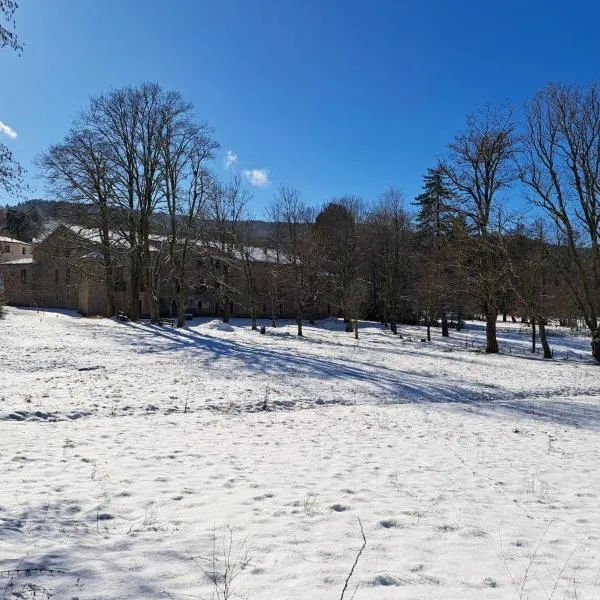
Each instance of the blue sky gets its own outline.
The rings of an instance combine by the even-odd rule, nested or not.
[[[465,116],[490,103],[512,102],[518,111],[525,99],[550,80],[579,84],[596,78],[600,39],[595,30],[600,11],[595,3],[528,0],[491,3],[467,0],[361,0],[51,0],[21,0],[17,15],[17,30],[26,47],[21,57],[6,49],[0,52],[0,121],[17,133],[16,137],[0,134],[27,169],[32,197],[49,197],[31,159],[63,136],[77,112],[87,105],[89,97],[115,87],[155,80],[165,88],[179,90],[195,107],[196,114],[212,126],[222,149],[214,168],[224,175],[227,150],[237,155],[236,168],[247,172],[255,199],[253,213],[259,218],[280,183],[295,185],[307,202],[318,205],[336,196],[356,193],[370,202],[391,185],[402,189],[409,202],[420,190],[421,176],[463,126]],[[14,201],[0,194],[0,205]]]

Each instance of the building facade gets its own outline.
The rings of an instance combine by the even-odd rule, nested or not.
[[[6,259],[0,263],[0,285],[4,290],[1,294],[9,305],[71,309],[87,316],[107,316],[106,273],[102,248],[96,231],[61,225],[39,242],[32,245],[12,239]],[[226,255],[217,248],[193,244],[188,254],[185,297],[187,316],[220,316],[225,312],[233,317],[249,317],[253,305],[257,317],[295,318],[295,303],[286,283],[290,275],[290,267],[272,249],[255,247],[245,248],[244,258],[233,252]],[[177,311],[172,282],[172,274],[163,240],[158,236],[152,239],[151,250],[156,267],[155,292],[160,316],[175,316]],[[113,286],[116,310],[129,315],[131,306],[128,248],[117,237],[111,245]],[[318,318],[334,314],[337,309],[323,296],[306,317]],[[149,294],[141,293],[138,300],[142,317],[150,315]],[[247,281],[251,275],[252,285]]]

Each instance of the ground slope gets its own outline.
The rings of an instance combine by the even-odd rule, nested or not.
[[[297,339],[290,324],[262,336],[236,321],[231,327],[214,321],[196,322],[184,330],[79,318],[71,314],[10,309],[0,324],[0,592],[4,597],[107,598],[209,598],[224,571],[223,546],[240,558],[232,591],[248,598],[338,598],[361,541],[359,517],[368,541],[348,591],[358,600],[409,598],[594,598],[600,560],[600,506],[598,498],[600,438],[599,384],[597,366],[577,356],[587,352],[586,339],[555,337],[559,351],[568,349],[577,360],[546,361],[509,355],[490,356],[474,351],[483,334],[476,326],[448,340],[421,343],[422,330],[405,328],[401,340],[376,325],[364,325],[358,343],[333,321],[306,328],[306,339]],[[502,333],[503,349],[525,349],[528,341],[515,330]]]

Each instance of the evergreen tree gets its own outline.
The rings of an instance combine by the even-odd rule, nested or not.
[[[416,197],[413,204],[419,208],[416,218],[417,224],[417,231],[423,236],[430,239],[438,240],[451,229],[453,214],[450,206],[451,192],[445,183],[443,173],[439,167],[429,168],[423,178],[423,192]]]

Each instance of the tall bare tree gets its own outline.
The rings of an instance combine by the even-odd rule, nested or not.
[[[52,191],[60,198],[73,202],[73,210],[80,206],[80,212],[86,225],[97,231],[103,258],[106,301],[106,312],[109,317],[115,314],[115,305],[113,245],[112,231],[115,225],[115,215],[112,211],[111,206],[114,200],[114,175],[105,143],[97,133],[90,129],[80,127],[76,124],[67,135],[61,144],[53,145],[39,157],[38,163]]]
[[[470,265],[472,281],[486,320],[486,352],[495,353],[499,351],[496,334],[496,323],[500,295],[506,274],[504,267],[505,263],[498,241],[501,234],[501,218],[500,193],[514,182],[517,176],[514,166],[514,160],[517,144],[511,110],[507,107],[494,108],[488,107],[481,113],[468,117],[465,132],[458,135],[450,146],[448,158],[440,164],[441,170],[449,184],[455,199],[454,210],[464,218],[471,231],[472,256]]]
[[[140,294],[143,289],[152,322],[158,321],[158,282],[156,276],[158,269],[158,254],[151,248],[150,239],[152,217],[164,193],[163,151],[169,130],[180,119],[186,118],[191,112],[191,105],[185,102],[178,92],[165,92],[157,83],[147,83],[137,87],[127,87],[93,98],[89,109],[84,115],[85,124],[99,134],[108,148],[115,175],[115,204],[125,216],[122,226],[122,233],[129,244],[130,270],[130,297],[132,318],[140,317]]]
[[[278,223],[282,225],[283,237],[282,246],[288,265],[286,270],[287,276],[283,284],[288,290],[293,300],[298,336],[303,336],[303,321],[316,305],[319,296],[322,290],[320,279],[320,270],[322,255],[319,237],[316,233],[314,225],[315,213],[314,209],[302,201],[299,192],[293,187],[282,185],[276,194],[272,211]]]
[[[363,273],[361,257],[363,253],[362,234],[364,230],[363,225],[365,211],[362,199],[354,196],[344,196],[326,204],[315,219],[316,232],[321,238],[320,242],[323,249],[323,266],[327,273],[333,297],[345,321],[347,331],[354,331],[358,336],[358,319],[360,314],[363,286]]]
[[[188,278],[190,257],[199,242],[200,222],[211,194],[215,193],[215,184],[214,179],[207,167],[207,162],[213,158],[218,145],[212,138],[210,129],[205,123],[197,123],[188,119],[183,119],[169,124],[166,128],[165,139],[161,148],[162,156],[161,165],[164,190],[164,201],[168,218],[167,238],[170,282],[177,311],[177,325],[182,328],[185,324],[186,300],[189,283]]]
[[[592,336],[592,356],[600,362],[600,335],[598,319],[600,312],[600,91],[596,83],[581,87],[551,84],[536,94],[526,107],[526,130],[519,177],[531,191],[530,199],[533,204],[542,208],[556,225],[568,251],[569,267],[565,269],[565,275],[572,297]]]
[[[375,288],[373,294],[382,323],[389,325],[392,332],[397,335],[397,324],[402,313],[410,303],[413,295],[413,279],[409,276],[410,266],[410,248],[412,241],[409,216],[404,207],[404,199],[402,193],[393,187],[382,194],[378,202],[369,213],[366,224],[369,232],[371,261],[370,278]]]
[[[236,174],[226,182],[215,187],[215,193],[211,195],[205,211],[205,230],[203,237],[206,250],[210,260],[208,265],[211,285],[217,299],[218,307],[224,322],[229,322],[231,315],[231,310],[239,291],[236,285],[236,281],[240,264],[238,252],[238,234],[240,222],[244,215],[247,207],[248,197],[241,187],[241,178]]]
[[[536,353],[536,325],[539,331],[544,358],[553,358],[546,334],[546,326],[549,318],[558,314],[558,298],[560,298],[562,274],[557,268],[556,247],[552,246],[543,221],[538,219],[530,228],[520,227],[506,236],[505,242],[508,246],[509,262],[511,270],[511,286],[522,314],[529,317],[532,330],[532,353]]]

